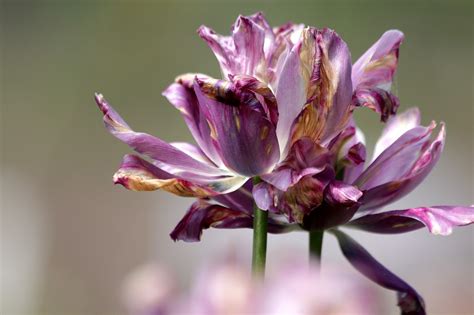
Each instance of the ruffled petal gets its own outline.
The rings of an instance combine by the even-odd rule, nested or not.
[[[426,315],[425,306],[423,299],[411,286],[390,271],[381,264],[373,257],[360,245],[350,237],[341,231],[337,230],[330,231],[337,237],[340,247],[344,255],[349,261],[353,267],[357,269],[361,273],[368,278],[386,289],[397,291],[398,305],[400,307],[402,315]]]
[[[426,226],[432,234],[447,235],[452,233],[453,227],[468,225],[474,223],[474,206],[433,206],[431,207],[423,207],[400,210],[395,210],[374,214],[367,215],[351,222],[349,226],[364,230],[371,232],[387,234],[402,233],[412,231]]]
[[[114,175],[113,179],[115,184],[120,184],[129,190],[138,191],[152,191],[161,189],[180,196],[187,197],[208,197],[231,192],[236,190],[243,185],[246,179],[231,176],[227,177],[200,177],[194,176],[193,181],[177,177],[159,168],[135,155],[126,155],[123,159],[122,163],[118,171]]]
[[[200,241],[203,230],[210,227],[224,229],[249,228],[253,228],[253,216],[243,211],[228,208],[219,205],[211,204],[204,200],[197,200],[191,207],[175,228],[170,234],[171,238],[175,241],[180,240],[188,242],[193,242]],[[268,233],[284,233],[293,230],[298,227],[293,226],[270,217],[269,216],[268,227]]]
[[[279,149],[274,126],[267,116],[258,99],[248,94],[241,95],[236,92],[232,82],[215,80],[203,80],[196,78],[194,88],[202,110],[211,129],[211,137],[223,161],[228,168],[238,173],[248,177],[267,173],[277,162],[279,158]]]
[[[405,173],[403,173],[404,168],[399,167],[400,175],[392,174],[390,180],[383,182],[379,185],[375,186],[364,191],[364,195],[361,201],[362,205],[360,209],[361,213],[382,207],[401,198],[406,195],[414,189],[426,178],[438,161],[444,146],[445,134],[445,129],[444,124],[442,124],[437,138],[428,145],[425,150],[424,148],[413,163],[409,156],[404,160],[402,155],[398,158],[400,164],[407,163],[411,168]],[[388,164],[388,167],[393,167],[396,172],[398,164]],[[379,157],[386,155],[385,151]]]
[[[249,75],[254,76],[264,81],[268,78],[267,67],[267,58],[270,52],[274,39],[274,34],[271,28],[261,12],[250,16],[239,16],[232,27],[232,32],[231,36],[224,36],[217,34],[210,28],[202,26],[198,29],[198,33],[207,43],[218,59],[224,79],[227,79],[229,75]]]
[[[100,109],[104,114],[103,119],[106,126],[110,133],[127,144],[136,151],[147,156],[156,161],[172,166],[177,169],[210,176],[219,176],[228,175],[230,174],[210,164],[204,163],[195,159],[168,143],[160,139],[145,133],[134,132],[118,114],[107,102],[101,94],[96,94],[95,99]]]
[[[308,138],[302,138],[293,144],[287,157],[279,164],[277,168],[270,173],[262,175],[261,178],[266,182],[271,184],[280,190],[285,191],[291,186],[295,185],[300,179],[306,176],[319,174],[327,168],[331,161],[331,154],[328,150],[312,140]]]

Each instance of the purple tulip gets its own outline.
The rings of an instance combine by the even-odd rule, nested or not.
[[[269,210],[269,233],[280,233],[298,229],[309,230],[330,230],[337,236],[344,254],[357,269],[372,280],[387,288],[398,292],[399,304],[403,314],[425,314],[424,302],[415,290],[380,264],[356,242],[335,228],[342,226],[351,227],[378,233],[400,233],[415,230],[426,226],[432,234],[449,235],[455,226],[467,225],[474,222],[474,206],[442,206],[420,207],[402,210],[380,211],[383,207],[401,198],[418,186],[437,163],[444,145],[445,129],[443,122],[437,134],[433,136],[436,125],[433,121],[428,127],[420,125],[420,115],[418,109],[414,108],[393,117],[398,106],[398,99],[390,93],[390,86],[397,65],[398,49],[403,37],[400,31],[388,31],[352,66],[352,105],[368,107],[381,114],[382,121],[386,121],[386,126],[375,148],[372,162],[366,164],[366,152],[363,135],[352,119],[334,136],[313,142],[314,137],[307,137],[308,133],[294,141],[283,152],[288,152],[273,169],[271,173],[261,174],[262,182],[254,186],[250,183],[231,194],[211,198],[226,209],[219,212],[223,215],[214,220],[215,204],[209,200],[195,203],[186,216],[186,222],[181,221],[171,235],[174,240],[199,241],[202,230],[209,227],[222,228],[252,227],[252,217],[251,206],[253,197],[259,208]],[[185,224],[192,221],[192,212],[199,213],[201,225],[195,221],[190,225]],[[237,217],[230,211],[239,211]],[[223,71],[230,71],[221,64]]]

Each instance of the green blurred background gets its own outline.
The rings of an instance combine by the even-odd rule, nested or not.
[[[401,51],[396,89],[402,103],[401,110],[415,105],[421,108],[424,122],[444,120],[447,124],[447,146],[437,168],[417,190],[393,207],[445,204],[469,204],[473,202],[473,12],[472,1],[306,1],[248,1],[175,1],[3,1],[1,9],[1,32],[2,222],[2,314],[124,314],[120,296],[122,279],[138,265],[154,259],[174,267],[184,286],[196,269],[211,258],[234,251],[250,256],[251,231],[207,231],[199,244],[174,243],[167,236],[192,201],[162,193],[134,193],[112,184],[111,179],[123,155],[131,151],[107,133],[93,99],[93,92],[102,92],[135,130],[146,131],[168,140],[193,141],[179,114],[160,94],[181,73],[198,71],[219,77],[218,65],[213,55],[195,31],[203,23],[226,34],[237,15],[263,11],[273,26],[290,20],[320,27],[332,27],[349,43],[354,61],[387,29],[398,28],[407,35]],[[398,236],[389,236],[352,232],[372,253],[394,271],[406,279],[424,295],[430,314],[474,314],[474,232],[470,227],[459,229],[446,238],[429,235],[425,230]],[[305,257],[307,244],[305,233],[269,237],[269,263],[290,252]],[[356,117],[372,147],[382,127],[374,114],[360,110]],[[334,263],[350,270],[333,239],[327,237],[324,247],[324,264]],[[394,294],[380,289],[379,297],[383,302],[383,314],[397,314]]]

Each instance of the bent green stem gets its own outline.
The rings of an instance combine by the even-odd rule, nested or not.
[[[266,260],[267,238],[268,212],[260,209],[255,203],[254,206],[253,235],[253,244],[252,267],[252,271],[255,276],[264,276]],[[260,179],[256,178],[254,180],[254,184],[258,183]]]
[[[321,262],[321,258],[323,239],[324,231],[320,230],[322,231],[313,231],[309,232],[309,246],[310,258],[312,261],[316,261],[319,265]]]

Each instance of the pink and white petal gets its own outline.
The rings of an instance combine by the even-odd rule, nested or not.
[[[374,44],[354,63],[352,73],[352,82],[354,90],[361,88],[372,88],[376,87],[381,88],[387,91],[390,91],[391,84],[398,64],[399,47],[404,38],[403,33],[397,30],[389,30],[383,34],[379,40]]]
[[[265,114],[253,109],[246,104],[241,104],[239,99],[229,100],[227,95],[211,94],[209,89],[212,89],[212,93],[222,93],[222,88],[211,86],[214,82],[202,81],[197,78],[194,85],[194,88],[200,104],[211,130],[211,137],[220,154],[223,161],[228,168],[244,176],[252,176],[264,174],[271,170],[277,162],[279,158],[279,149],[274,127],[270,120],[268,120]],[[228,82],[220,81],[214,84],[229,84]]]
[[[418,229],[426,226],[431,233],[439,235],[447,235],[451,234],[454,227],[469,225],[474,222],[474,206],[434,206],[430,207],[423,207],[400,210],[395,210],[364,216],[350,222],[348,226],[371,232],[387,234],[403,233]]]
[[[415,107],[407,110],[395,116],[392,116],[387,122],[385,126],[381,136],[376,143],[372,160],[373,161],[384,151],[406,132],[420,125],[421,118],[419,109]]]
[[[414,189],[426,178],[438,161],[444,146],[445,136],[445,127],[443,123],[441,123],[441,128],[436,138],[419,156],[408,173],[404,174],[401,178],[395,178],[392,180],[366,190],[361,200],[361,207],[359,211],[360,213],[380,208],[401,198],[408,194]]]
[[[127,144],[137,152],[147,156],[156,161],[162,162],[181,170],[198,174],[202,174],[210,176],[216,176],[227,175],[228,173],[210,164],[204,163],[195,159],[168,143],[160,139],[145,133],[137,132],[133,131],[111,106],[108,103],[101,94],[96,94],[95,98],[98,106],[104,115],[103,118],[105,125],[111,134]]]
[[[398,305],[401,311],[401,315],[426,315],[425,304],[423,298],[410,285],[390,271],[375,259],[372,255],[353,239],[339,230],[331,230],[331,233],[335,235],[338,241],[343,254],[348,260],[352,266],[365,276],[374,282],[383,287],[397,292]]]
[[[177,108],[181,113],[191,133],[199,146],[209,159],[213,161],[218,167],[224,166],[215,148],[212,143],[209,127],[199,108],[199,104],[192,85],[196,76],[207,77],[200,74],[185,74],[176,78],[176,82],[170,85],[162,94],[167,98],[169,102]]]
[[[356,185],[365,191],[383,184],[404,179],[410,174],[422,155],[427,146],[429,146],[431,134],[436,125],[433,123],[427,127],[418,126],[408,131],[399,138],[378,156],[376,160],[372,162],[366,170],[359,176],[355,182]]]

